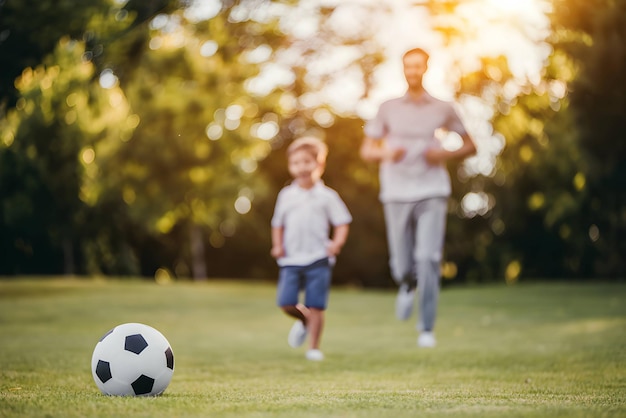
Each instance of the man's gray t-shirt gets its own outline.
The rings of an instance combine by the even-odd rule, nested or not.
[[[451,188],[449,175],[445,165],[429,165],[423,155],[426,150],[433,147],[441,147],[440,141],[435,138],[435,131],[440,128],[455,132],[461,135],[466,134],[466,129],[451,103],[436,99],[425,92],[417,101],[407,94],[404,96],[386,101],[381,105],[375,118],[367,122],[364,129],[365,135],[373,139],[385,140],[390,148],[403,147],[407,153],[399,162],[385,161],[380,162],[380,199],[383,203],[390,202],[411,202],[433,197],[446,197],[450,195]]]

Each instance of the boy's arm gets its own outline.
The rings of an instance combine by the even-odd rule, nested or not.
[[[344,224],[333,227],[333,234],[332,239],[328,246],[328,256],[335,256],[339,254],[347,239],[349,231],[349,224]]]
[[[283,243],[283,232],[284,228],[282,226],[278,227],[271,227],[271,236],[272,244],[271,253],[272,257],[277,258],[283,257],[285,255]]]

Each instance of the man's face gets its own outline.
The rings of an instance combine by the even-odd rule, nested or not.
[[[421,87],[422,83],[423,76],[427,69],[427,58],[423,54],[417,53],[413,53],[406,56],[403,60],[404,74],[408,84],[409,88]]]

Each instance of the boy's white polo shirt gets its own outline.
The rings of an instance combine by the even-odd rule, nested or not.
[[[304,266],[327,257],[327,245],[329,241],[330,226],[348,225],[352,220],[351,214],[336,191],[328,187],[320,180],[310,189],[301,188],[294,182],[281,190],[278,195],[273,216],[271,220],[272,227],[283,227],[283,243],[285,251],[285,256],[277,260],[278,266]]]

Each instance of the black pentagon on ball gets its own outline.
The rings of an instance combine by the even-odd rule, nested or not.
[[[172,370],[174,369],[174,358],[173,353],[170,347],[168,347],[165,352],[166,360],[167,367]]]
[[[141,376],[134,381],[131,385],[135,394],[138,395],[142,395],[150,393],[152,390],[155,380],[147,376],[142,374]]]
[[[130,335],[125,338],[125,350],[132,352],[136,354],[140,354],[146,347],[147,349],[148,344],[141,334],[133,334],[135,335]]]
[[[110,363],[105,361],[99,360],[97,365],[96,368],[96,374],[103,384],[104,383],[105,383],[112,378],[112,376],[110,368]]]

